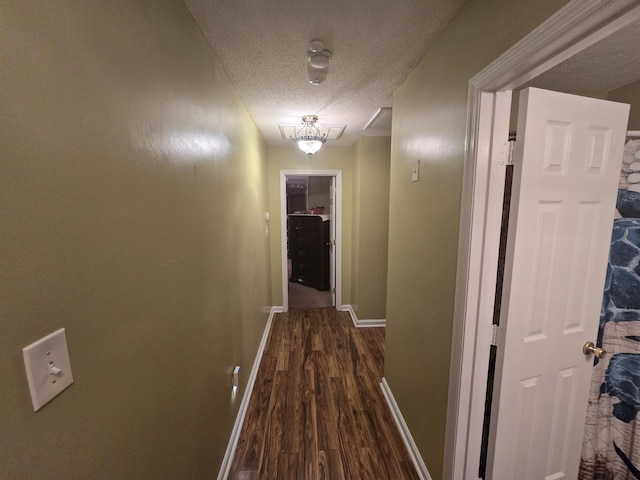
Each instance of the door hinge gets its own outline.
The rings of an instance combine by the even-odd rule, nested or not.
[[[514,165],[514,161],[513,156],[515,140],[510,140],[503,145],[504,149],[505,149],[507,153],[501,157],[500,164],[504,166]]]
[[[505,335],[506,333],[504,328],[499,325],[493,324],[492,327],[492,339],[491,344],[497,348],[502,348],[505,343]]]
[[[335,294],[336,292],[336,290],[334,286],[332,289],[332,293]]]
[[[493,324],[492,338],[491,345],[496,346],[497,346],[498,338],[498,331],[499,327],[497,324]]]

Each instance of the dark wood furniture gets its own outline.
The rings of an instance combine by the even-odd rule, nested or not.
[[[288,218],[288,249],[291,262],[291,275],[289,280],[321,290],[328,290],[330,286],[329,276],[330,248],[330,220],[323,221],[323,216],[317,215],[304,215],[290,214]]]
[[[287,213],[306,212],[307,210],[307,184],[287,184],[286,186]]]

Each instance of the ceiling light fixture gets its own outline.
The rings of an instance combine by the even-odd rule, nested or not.
[[[326,141],[326,134],[321,134],[320,129],[315,125],[318,120],[318,116],[314,115],[304,115],[301,122],[302,126],[295,131],[295,136],[291,136],[291,138],[303,152],[310,156],[320,150],[322,146]]]
[[[323,42],[319,40],[314,40],[310,42],[308,49],[308,70],[309,82],[314,85],[318,85],[326,80],[330,60],[332,56],[332,52],[326,50]]]

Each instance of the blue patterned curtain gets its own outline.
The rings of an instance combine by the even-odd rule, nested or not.
[[[615,219],[614,224],[597,344],[608,352],[604,359],[595,361],[587,415],[579,480],[640,480],[640,430],[638,426],[637,414],[640,409],[640,184],[637,180],[640,176],[640,140],[629,141],[626,146],[617,205],[621,218]]]

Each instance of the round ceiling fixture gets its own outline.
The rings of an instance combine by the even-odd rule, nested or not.
[[[310,42],[309,47],[309,51],[313,53],[316,53],[321,52],[325,49],[324,44],[321,40],[314,40]]]
[[[314,85],[317,85],[323,82],[326,78],[329,65],[329,61],[332,57],[332,52],[325,49],[324,43],[320,40],[314,40],[310,42],[308,49],[308,70],[309,82]]]
[[[309,56],[309,63],[311,67],[318,69],[323,69],[328,68],[329,64],[329,57],[323,53],[314,54]]]

